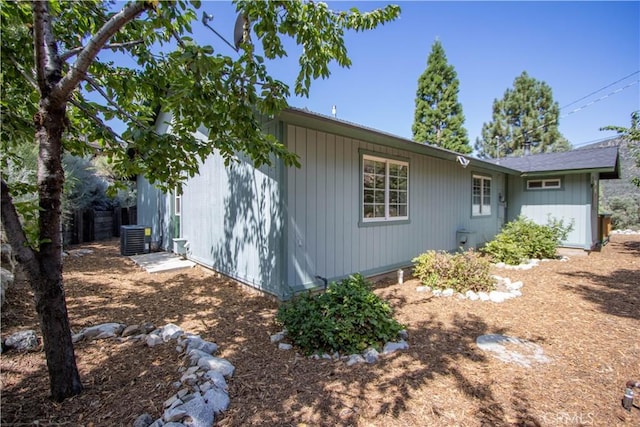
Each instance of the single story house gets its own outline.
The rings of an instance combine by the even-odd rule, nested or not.
[[[538,156],[529,156],[525,163],[511,165],[511,159],[484,161],[305,110],[290,108],[264,125],[265,132],[275,134],[300,160],[301,168],[285,167],[277,160],[273,165],[256,168],[241,155],[232,167],[225,167],[220,156],[212,155],[201,165],[199,174],[188,180],[181,195],[163,193],[138,176],[138,224],[150,226],[155,246],[185,254],[190,259],[282,299],[301,291],[324,285],[322,279],[337,280],[356,272],[371,276],[409,266],[414,257],[430,249],[451,251],[461,248],[477,247],[492,239],[506,222],[522,214],[546,223],[547,215],[574,220],[574,229],[566,244],[590,250],[598,242],[594,230],[597,213],[597,188],[599,179],[617,178],[618,171],[617,151],[607,149],[583,164],[583,157],[573,152],[550,168],[525,166],[537,163]],[[160,113],[157,122],[158,132],[170,132],[170,114]],[[198,132],[205,138],[207,130],[201,127]]]

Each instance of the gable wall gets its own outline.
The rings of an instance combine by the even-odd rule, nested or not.
[[[286,283],[291,293],[323,284],[315,276],[338,279],[356,272],[368,275],[389,271],[409,265],[414,257],[429,249],[444,250],[457,250],[456,230],[463,229],[475,231],[475,238],[478,244],[491,239],[499,230],[503,222],[498,205],[498,193],[505,194],[503,174],[474,168],[473,162],[465,169],[455,162],[405,152],[401,150],[377,145],[347,137],[287,124],[285,134],[288,148],[300,156],[302,168],[288,168],[285,208],[288,219],[286,237],[287,259]],[[365,226],[360,225],[361,155],[363,151],[369,154],[388,155],[409,160],[409,224]],[[471,178],[473,171],[492,176],[492,215],[488,217],[471,218]]]
[[[519,215],[523,215],[539,224],[547,224],[549,216],[559,219],[563,219],[566,225],[573,221],[573,230],[569,235],[563,246],[589,249],[593,243],[594,229],[594,224],[592,220],[591,191],[591,174],[576,174],[560,176],[562,183],[562,188],[558,190],[526,190],[526,180],[535,178],[509,176],[508,221],[514,220]]]

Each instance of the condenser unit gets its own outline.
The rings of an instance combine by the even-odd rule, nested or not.
[[[120,243],[121,255],[127,256],[145,253],[149,252],[149,245],[151,237],[151,228],[139,225],[127,225],[125,226],[121,226]]]

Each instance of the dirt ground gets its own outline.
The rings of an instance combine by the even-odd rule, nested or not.
[[[640,426],[640,409],[625,410],[620,406],[625,382],[640,379],[640,236],[615,235],[603,251],[570,258],[568,262],[552,261],[527,271],[498,270],[494,273],[524,282],[523,296],[500,304],[436,297],[416,291],[417,282],[411,280],[402,285],[380,282],[375,292],[392,303],[398,320],[407,325],[410,349],[381,359],[377,364],[348,367],[342,362],[311,360],[277,348],[268,337],[280,329],[274,324],[277,302],[247,291],[233,281],[200,267],[152,276],[140,270],[130,259],[119,255],[118,240],[81,246],[94,252],[82,257],[66,257],[64,274],[70,320],[74,331],[103,322],[140,323],[148,320],[159,326],[171,322],[220,345],[220,354],[237,368],[229,383],[231,406],[217,421],[218,426],[550,426],[563,425]],[[48,382],[43,352],[23,354],[8,352],[1,355],[1,425],[40,424],[100,426],[129,425],[144,411],[159,418],[163,402],[174,393],[171,383],[179,379],[178,367],[183,363],[172,345],[164,344],[150,349],[138,343],[105,340],[78,343],[75,350],[85,392],[60,404],[48,400]],[[541,345],[551,362],[528,368],[500,361],[476,348],[475,340],[480,334],[511,334]],[[27,328],[39,330],[27,284],[21,282],[8,291],[8,302],[2,310],[2,336]]]

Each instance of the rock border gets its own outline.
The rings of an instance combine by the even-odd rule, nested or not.
[[[408,339],[408,332],[403,329],[398,334],[399,340],[386,342],[381,353],[372,347],[366,348],[362,354],[340,355],[338,351],[332,354],[317,352],[308,357],[315,360],[322,360],[345,361],[348,367],[361,363],[373,364],[377,362],[381,356],[387,356],[397,351],[409,349],[409,345],[406,340]],[[294,345],[282,342],[287,335],[287,330],[284,329],[279,332],[270,336],[271,343],[278,344],[279,350],[292,350]]]

